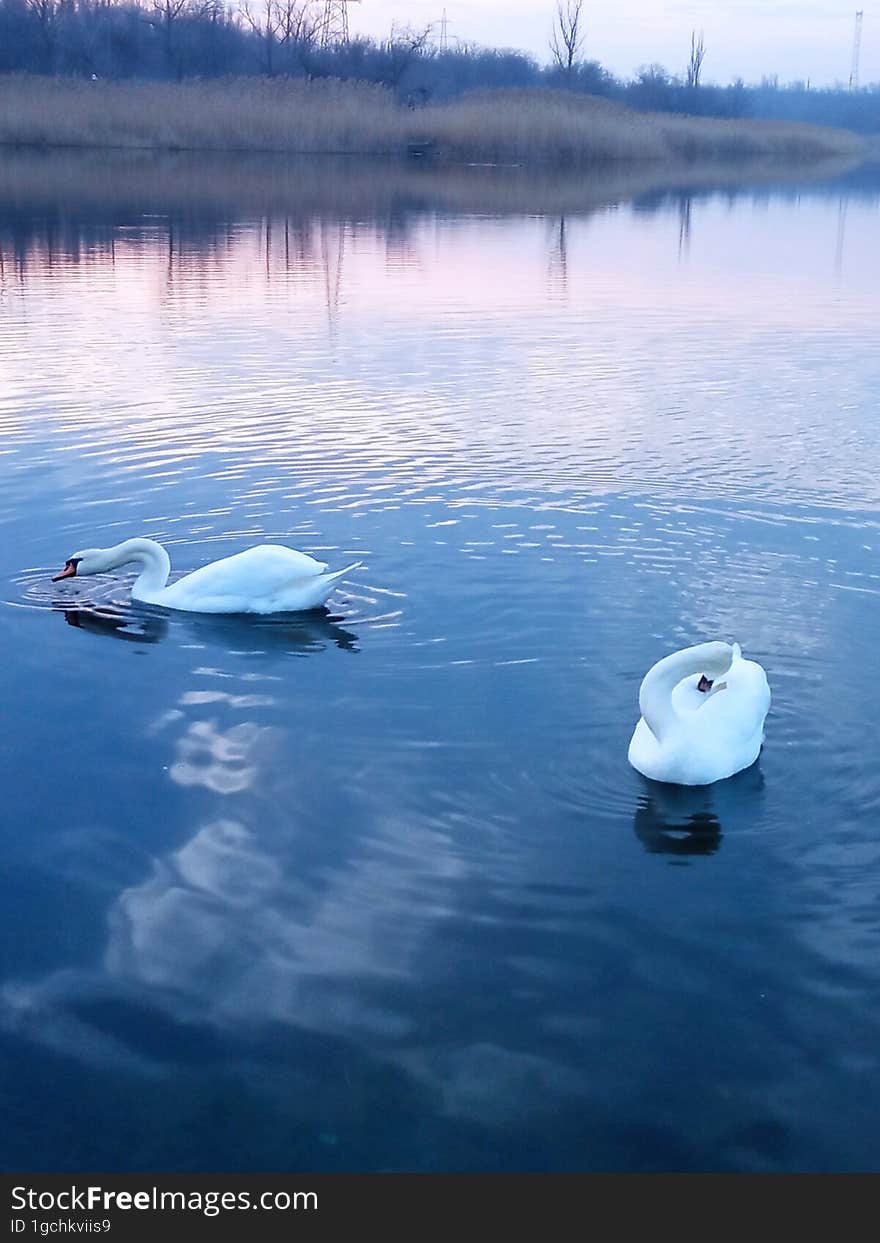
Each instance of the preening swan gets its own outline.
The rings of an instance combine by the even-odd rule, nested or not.
[[[158,542],[145,538],[133,538],[107,549],[87,549],[72,555],[52,581],[109,571],[134,562],[142,568],[131,591],[134,600],[178,610],[206,613],[268,613],[309,610],[323,604],[337,580],[362,563],[355,562],[338,571],[327,573],[327,565],[301,552],[279,545],[260,545],[211,563],[166,586],[172,565],[167,552]]]
[[[681,650],[660,660],[648,672],[640,686],[639,703],[642,715],[633,733],[628,752],[629,761],[642,775],[657,781],[690,786],[705,785],[730,777],[756,761],[763,741],[763,726],[770,704],[770,691],[764,669],[757,663],[743,658],[738,643],[710,642]]]

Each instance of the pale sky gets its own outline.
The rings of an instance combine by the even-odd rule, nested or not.
[[[689,56],[691,29],[703,30],[706,49],[704,79],[724,83],[739,75],[751,82],[777,73],[781,81],[809,78],[816,85],[846,84],[850,75],[856,6],[855,0],[584,0],[587,36],[585,54],[623,76],[631,76],[640,65],[658,61],[673,72],[682,72]],[[435,22],[438,33],[445,5],[450,41],[454,35],[466,42],[518,48],[546,61],[556,0],[361,0],[348,6],[351,32],[386,37],[393,23],[421,28]],[[880,81],[880,0],[858,1],[863,17],[859,79],[862,84]]]

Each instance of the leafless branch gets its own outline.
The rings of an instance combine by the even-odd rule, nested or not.
[[[699,87],[703,61],[706,55],[702,30],[697,40],[696,32],[692,30],[691,49],[690,56],[686,72],[686,82],[688,87],[695,88]]]
[[[583,0],[558,0],[553,31],[549,44],[553,63],[567,75],[571,74],[579,59],[585,37],[582,19]]]

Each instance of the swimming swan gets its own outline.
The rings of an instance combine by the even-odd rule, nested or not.
[[[140,564],[140,572],[132,590],[133,600],[179,610],[204,613],[250,613],[263,614],[313,609],[325,601],[337,580],[362,563],[356,562],[336,572],[326,573],[327,566],[307,555],[284,546],[263,544],[211,563],[166,586],[172,565],[167,552],[158,542],[145,538],[132,538],[108,549],[87,549],[75,554],[66,561],[64,569],[51,581],[109,571],[130,563]]]
[[[642,716],[633,733],[628,752],[629,761],[642,775],[657,781],[689,786],[705,785],[728,778],[756,761],[763,741],[763,726],[770,704],[770,691],[764,669],[757,663],[743,658],[738,643],[709,642],[678,651],[658,661],[643,679],[638,696]]]

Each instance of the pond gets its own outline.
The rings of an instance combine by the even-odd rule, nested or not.
[[[179,1171],[872,1170],[880,1137],[880,771],[875,750],[880,600],[880,247],[880,171],[690,177],[672,185],[535,179],[511,170],[405,168],[20,154],[0,174],[0,620],[3,648],[0,1042],[4,1060],[2,1167],[8,1170]],[[642,675],[664,653],[714,637],[737,642],[766,669],[773,695],[760,761],[733,779],[691,791],[646,782],[626,762]],[[338,568],[360,560],[322,611],[270,617],[210,617],[132,605],[129,572],[51,583],[69,555],[139,534],[166,545],[175,575],[263,541],[288,543]]]

